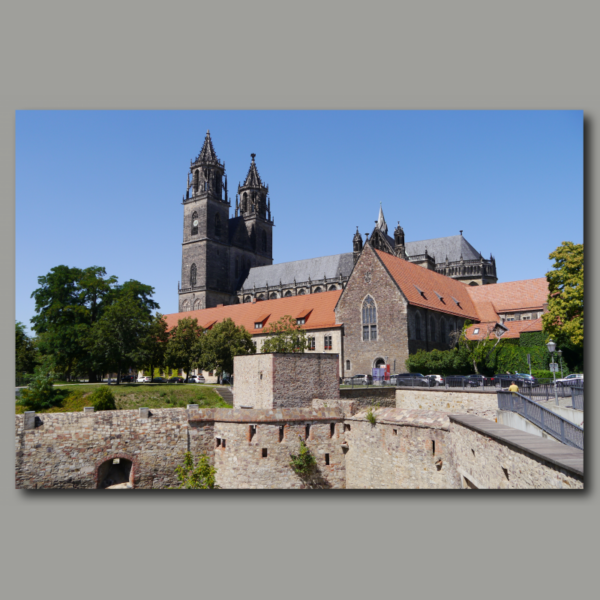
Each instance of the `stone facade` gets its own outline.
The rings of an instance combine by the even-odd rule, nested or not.
[[[319,395],[339,399],[339,372],[338,355],[332,354],[303,353],[305,354],[260,354],[234,357],[234,408],[246,407],[258,409],[311,407],[313,398]]]
[[[390,387],[383,387],[371,386],[367,388],[344,388],[340,389],[340,398],[346,400],[352,400],[360,408],[366,408],[372,406],[394,408],[397,406],[395,391],[396,393],[396,388]]]
[[[349,448],[346,454],[346,488],[389,489],[453,489],[459,486],[459,478],[453,459],[449,434],[449,421],[446,415],[430,411],[411,411],[392,409],[379,409],[374,412],[377,421],[374,425],[369,422],[364,411],[345,420],[345,435]]]
[[[432,410],[451,414],[460,413],[473,414],[490,420],[495,421],[498,408],[498,401],[495,393],[488,393],[472,391],[448,391],[432,389],[395,389],[396,406],[398,409],[419,410]]]
[[[340,410],[324,408],[312,410],[278,410],[274,411],[252,410],[236,411],[236,422],[218,422],[215,426],[215,436],[221,441],[215,450],[215,462],[218,483],[222,488],[254,489],[345,488],[345,460],[340,440],[343,433],[343,417]],[[301,438],[316,459],[316,469],[309,479],[303,479],[290,468],[290,456],[299,452]]]
[[[454,461],[461,476],[461,487],[467,489],[583,489],[583,477],[513,446],[499,441],[455,422],[451,422],[450,429]]]
[[[419,350],[430,351],[434,349],[441,350],[448,350],[454,346],[456,333],[462,329],[465,320],[453,315],[440,313],[421,307],[417,307],[409,305],[407,310],[409,347],[409,353],[414,354]]]
[[[402,293],[368,243],[363,250],[336,308],[336,322],[344,324],[344,378],[357,374],[370,374],[379,360],[383,364],[389,364],[394,372],[404,371],[409,352],[408,341],[407,302]],[[376,309],[377,340],[363,340],[363,305],[368,296],[372,298]]]

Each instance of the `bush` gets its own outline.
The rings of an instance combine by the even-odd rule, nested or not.
[[[373,408],[369,408],[369,410],[366,415],[366,418],[373,427],[377,422],[375,414],[373,412]]]
[[[316,460],[302,438],[300,438],[300,450],[298,455],[290,455],[291,459],[290,465],[296,474],[302,478],[308,478],[312,473],[316,465]]]
[[[29,410],[38,411],[50,408],[61,403],[65,394],[53,387],[53,379],[38,371],[34,376],[28,388],[22,391],[17,404]]]
[[[108,387],[102,386],[96,389],[89,397],[89,401],[96,411],[113,410],[117,409],[113,392]]]
[[[177,488],[170,489],[214,489],[219,487],[215,484],[216,468],[210,465],[208,456],[205,454],[200,455],[196,466],[194,468],[192,452],[186,452],[184,459],[184,465],[176,467],[175,472],[180,484]]]

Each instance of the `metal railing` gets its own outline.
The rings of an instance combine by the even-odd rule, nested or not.
[[[517,392],[498,391],[497,396],[499,409],[517,413],[525,418],[556,439],[569,446],[583,450],[584,446],[583,429],[533,401],[522,394]]]
[[[342,381],[342,384],[353,388],[358,387],[385,387],[410,388],[426,388],[444,390],[466,390],[490,392],[495,392],[494,382],[488,378],[480,380],[471,380],[467,378],[452,377],[444,378],[444,383],[440,383],[433,379],[426,377],[417,377],[413,378],[405,377],[392,377],[388,380],[372,378],[367,380],[355,378],[347,378]]]
[[[584,391],[583,387],[571,387],[572,408],[583,411],[584,409]]]

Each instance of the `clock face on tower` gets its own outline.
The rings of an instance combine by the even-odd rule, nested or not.
[[[194,227],[198,226],[198,221],[197,219],[193,221],[193,225]]]

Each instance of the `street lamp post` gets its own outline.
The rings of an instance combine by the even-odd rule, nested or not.
[[[552,365],[555,365],[554,364],[554,353],[556,349],[556,345],[554,341],[550,340],[547,344],[547,348],[550,353],[551,353],[552,357]],[[552,370],[554,383],[555,403],[558,407],[558,399],[556,386],[556,382],[554,366],[552,368]]]
[[[557,353],[559,357],[561,374],[561,379],[563,378],[563,374],[562,359],[562,350],[558,349]]]

